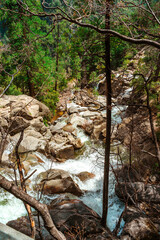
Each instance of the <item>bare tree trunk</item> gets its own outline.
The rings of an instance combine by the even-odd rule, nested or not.
[[[132,117],[130,129],[130,137],[129,152],[129,165],[131,169],[132,161],[132,147],[133,133],[134,128],[133,115],[133,109],[132,111]]]
[[[28,69],[27,71],[28,81],[29,95],[32,97],[36,96],[35,95],[34,88],[34,84],[31,79],[32,77],[30,72],[29,71]]]
[[[0,146],[0,164],[2,160],[2,156],[5,148],[6,143],[7,135],[4,130],[2,126],[0,126],[1,137]]]
[[[106,95],[107,107],[106,112],[107,112],[106,131],[106,137],[105,154],[104,173],[103,193],[103,209],[102,218],[101,222],[104,227],[106,227],[106,222],[108,210],[108,204],[109,184],[109,174],[110,154],[110,149],[111,129],[111,77],[110,58],[110,35],[108,34],[106,34],[105,39],[105,57],[106,77]],[[105,27],[106,29],[110,29],[110,9],[109,11],[110,6],[109,5],[110,1],[108,0],[106,0],[106,6]]]
[[[82,60],[81,67],[82,72],[81,77],[81,89],[85,88],[86,87],[88,82],[87,75],[86,60]]]
[[[19,199],[28,204],[32,207],[36,209],[41,215],[43,219],[44,223],[44,225],[51,235],[52,236],[56,239],[59,240],[66,240],[65,236],[59,231],[57,229],[54,224],[50,215],[48,209],[46,205],[39,202],[35,199],[22,190],[4,177],[0,174],[0,187],[1,187],[12,194]]]
[[[59,25],[57,21],[57,39],[56,54],[56,71],[57,75],[56,73],[55,86],[55,91],[57,91],[58,81],[57,80],[59,65],[59,52],[58,48],[59,44]]]

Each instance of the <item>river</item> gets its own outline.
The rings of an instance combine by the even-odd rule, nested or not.
[[[37,170],[35,174],[31,177],[31,181],[30,188],[35,184],[37,175],[51,168],[58,169],[62,169],[69,172],[72,176],[74,180],[85,193],[80,199],[87,205],[97,212],[100,216],[102,213],[102,200],[103,178],[103,163],[104,147],[102,142],[96,144],[81,130],[77,128],[78,136],[84,144],[83,154],[77,151],[75,159],[70,159],[62,163],[52,162],[43,155],[39,153],[35,154],[45,162],[45,166],[43,163],[37,166],[33,167],[28,173],[29,174],[35,169]],[[26,211],[24,207],[22,202],[14,197],[10,194],[0,189],[0,222],[4,223],[4,224],[21,216],[26,215]],[[118,198],[115,194],[114,188],[115,184],[115,178],[113,173],[110,168],[109,200],[109,207],[107,223],[109,228],[113,230],[124,208],[124,205]],[[83,182],[77,177],[74,175],[84,171],[87,171],[95,174],[95,177],[85,182]],[[48,203],[53,199],[60,195],[55,195],[53,196],[44,196],[42,200]],[[117,163],[117,158],[113,155],[111,158],[111,164],[116,167]],[[32,189],[29,193],[33,196],[36,197],[35,193]],[[4,174],[6,178],[11,179],[9,175]],[[73,195],[69,197],[76,198],[78,197],[73,196]],[[61,119],[57,120],[61,122]],[[64,123],[66,121],[63,119]]]

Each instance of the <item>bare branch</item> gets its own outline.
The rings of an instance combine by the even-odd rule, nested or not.
[[[149,39],[138,39],[126,36],[116,31],[109,29],[103,29],[88,23],[83,23],[80,18],[80,21],[71,17],[59,7],[57,7],[53,8],[60,11],[60,13],[50,13],[42,12],[36,13],[30,10],[26,6],[26,8],[22,5],[24,5],[22,1],[20,1],[16,0],[19,5],[21,2],[21,6],[25,12],[27,12],[32,16],[36,16],[43,17],[52,16],[58,18],[58,16],[67,21],[75,24],[82,27],[86,27],[94,30],[102,34],[106,34],[108,33],[125,41],[132,43],[139,44],[143,44],[152,46],[156,48],[160,49],[160,43],[157,41],[156,41]],[[44,5],[45,1],[43,1],[43,7],[45,8],[49,8],[50,10],[50,7],[47,7]]]
[[[19,72],[22,68],[23,65],[25,61],[25,59],[22,64],[18,67],[15,68],[17,69],[16,73],[12,74],[12,75],[9,73],[4,69],[3,70],[5,73],[11,77],[11,80],[7,87],[6,87],[2,93],[1,95],[0,93],[0,99],[2,97],[9,88],[11,85],[15,77]]]
[[[148,1],[149,0],[145,0],[145,2],[146,2],[148,7],[150,11],[150,12],[158,24],[160,25],[160,22],[155,13],[151,7]]]

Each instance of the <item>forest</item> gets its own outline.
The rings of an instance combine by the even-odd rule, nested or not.
[[[0,239],[73,240],[160,240],[160,0],[35,0],[2,0],[0,4],[0,214]]]

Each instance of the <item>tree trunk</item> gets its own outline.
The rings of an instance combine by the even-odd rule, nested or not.
[[[105,153],[104,172],[103,192],[103,209],[102,218],[101,222],[104,227],[106,227],[106,222],[108,210],[108,204],[109,184],[109,174],[110,154],[110,149],[111,129],[111,77],[110,58],[110,36],[111,35],[107,34],[105,36],[105,56],[106,84],[106,99],[107,107],[106,112],[107,112],[106,131],[106,136]],[[109,7],[110,9],[109,2],[110,4],[109,0],[106,0],[106,10],[105,23],[105,27],[106,29],[110,29],[110,12]]]
[[[87,75],[86,60],[82,60],[81,67],[82,72],[81,79],[81,89],[85,88],[86,87],[88,82]]]
[[[30,72],[29,71],[28,69],[27,71],[28,81],[29,94],[32,98],[33,97],[35,96],[34,88],[34,84],[31,79],[31,77],[32,77]]]
[[[57,77],[58,77],[59,62],[59,53],[58,49],[59,43],[59,25],[57,22],[57,39],[56,54],[56,72],[55,87],[55,91],[57,91],[58,81]]]

